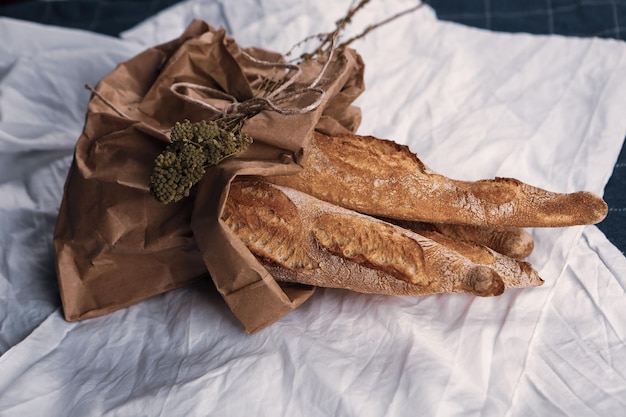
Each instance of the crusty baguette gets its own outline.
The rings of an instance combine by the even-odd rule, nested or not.
[[[407,295],[419,295],[449,292],[467,292],[482,296],[500,295],[507,287],[529,287],[539,285],[543,282],[529,264],[513,260],[484,247],[455,241],[438,234],[429,238],[378,219],[333,205],[292,189],[271,184],[258,180],[240,179],[233,183],[221,218],[261,261],[277,281],[301,283],[318,286],[342,288],[364,293]]]
[[[534,248],[534,242],[532,236],[527,232],[521,228],[507,227],[487,227],[467,225],[460,225],[436,223],[433,226],[435,230],[447,236],[460,240],[470,241],[491,248],[497,252],[514,259],[521,260],[526,259],[532,252]]]
[[[515,227],[489,227],[465,225],[436,223],[432,226],[440,233],[458,240],[463,240],[476,243],[492,249],[499,253],[512,258],[520,260],[528,258],[532,252],[535,246],[532,236],[523,229]]]
[[[534,247],[534,242],[532,236],[523,229],[510,227],[495,227],[433,223],[418,222],[393,219],[382,219],[421,234],[425,231],[435,231],[454,239],[471,242],[488,247],[501,254],[519,260],[525,259],[531,254]]]
[[[271,177],[267,181],[295,189],[345,208],[375,216],[406,220],[438,223],[512,227],[555,227],[597,223],[607,215],[607,205],[602,199],[588,192],[577,192],[569,194],[554,193],[508,178],[470,182],[453,180],[431,171],[406,146],[368,136],[346,135],[331,136],[315,133],[308,151],[305,169],[296,175]]]

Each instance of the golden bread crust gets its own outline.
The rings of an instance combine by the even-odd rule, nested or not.
[[[507,286],[537,286],[543,282],[534,270],[485,248],[461,242],[449,242],[437,234],[433,239],[389,223],[330,204],[295,190],[255,180],[238,180],[233,183],[222,219],[242,240],[278,281],[300,283],[318,286],[342,288],[365,293],[405,295],[420,295],[449,292],[468,292],[482,296],[500,295]]]
[[[498,178],[473,182],[453,180],[429,170],[409,148],[388,140],[377,139],[371,136],[345,135],[331,136],[315,133],[309,151],[305,169],[295,175],[268,177],[269,182],[296,189],[320,199],[349,209],[379,217],[415,221],[452,224],[511,227],[556,227],[597,223],[606,216],[608,208],[602,199],[588,192],[565,194],[550,192],[510,178]]]

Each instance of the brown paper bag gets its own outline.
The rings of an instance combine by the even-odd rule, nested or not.
[[[270,324],[305,301],[314,289],[302,286],[280,287],[242,243],[219,219],[232,179],[238,175],[271,175],[296,173],[306,161],[307,145],[314,128],[330,134],[355,130],[360,121],[360,113],[351,103],[363,90],[363,63],[354,50],[337,51],[324,69],[324,60],[307,61],[301,65],[302,75],[290,88],[294,92],[311,84],[325,68],[317,86],[323,93],[315,110],[293,115],[264,110],[246,122],[244,132],[254,137],[254,142],[246,151],[210,168],[193,196],[164,206],[150,194],[148,186],[155,158],[169,142],[168,131],[175,123],[187,119],[194,121],[214,119],[220,115],[203,103],[219,107],[228,105],[223,96],[209,91],[225,92],[242,104],[256,95],[263,76],[273,76],[281,68],[262,64],[281,60],[280,54],[253,48],[243,50],[222,29],[217,30],[202,21],[194,21],[178,39],[148,50],[120,65],[99,83],[89,104],[84,130],[77,143],[73,162],[68,175],[54,236],[58,278],[65,317],[72,321],[103,315],[164,292],[210,276],[232,311],[250,334]],[[307,93],[295,96],[282,105],[297,111],[306,107],[317,98]]]

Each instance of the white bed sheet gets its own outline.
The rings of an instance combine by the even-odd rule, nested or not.
[[[297,310],[252,337],[246,334],[208,282],[167,293],[108,316],[70,324],[62,318],[53,268],[52,231],[73,146],[80,133],[89,96],[82,84],[95,83],[118,63],[148,47],[179,35],[192,18],[201,18],[216,26],[224,25],[240,44],[284,51],[300,38],[333,27],[333,22],[344,13],[349,1],[306,2],[302,0],[246,1],[191,0],[164,11],[116,39],[83,32],[0,19],[0,48],[0,353],[0,416],[254,415],[259,416],[530,416],[622,416],[626,407],[626,321],[623,316],[626,299],[626,259],[595,226],[532,231],[537,246],[530,260],[547,282],[538,289],[509,291],[500,297],[485,299],[459,294],[413,298],[361,295],[338,290],[321,290]],[[620,41],[494,33],[439,21],[428,7],[376,31],[354,45],[366,60],[366,91],[357,103],[363,109],[362,133],[391,138],[411,146],[432,169],[465,180],[507,175],[563,193],[583,189],[602,194],[626,133],[626,45]],[[354,23],[356,28],[409,7],[410,1],[373,2]]]

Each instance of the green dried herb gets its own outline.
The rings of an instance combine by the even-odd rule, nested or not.
[[[185,197],[189,196],[191,189],[203,178],[207,167],[216,165],[226,158],[241,152],[247,148],[252,142],[252,137],[241,132],[242,121],[223,124],[215,121],[202,121],[195,123],[185,120],[174,125],[171,130],[171,142],[162,153],[157,156],[153,173],[150,179],[150,190],[159,202],[165,204],[178,201]]]

